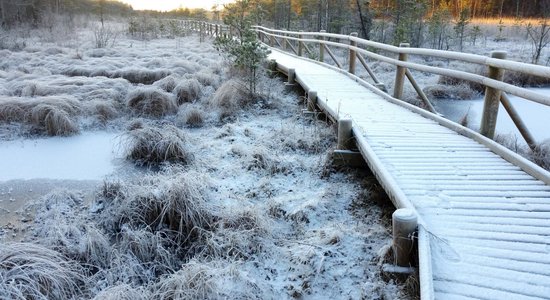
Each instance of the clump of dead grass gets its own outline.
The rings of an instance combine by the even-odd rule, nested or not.
[[[220,110],[222,116],[229,116],[234,114],[242,107],[247,104],[247,98],[242,84],[240,81],[232,79],[222,84],[216,91],[210,100],[209,103]]]
[[[208,262],[204,262],[194,259],[182,266],[181,270],[173,274],[163,276],[156,284],[152,285],[151,289],[153,293],[152,299],[253,299],[263,299],[269,294],[270,290],[266,285],[262,285],[261,281],[243,272],[238,269],[238,263],[218,260],[213,260]]]
[[[537,164],[543,168],[550,171],[550,140],[547,140],[537,145],[533,151],[531,151],[530,158]]]
[[[186,164],[191,160],[192,156],[187,147],[187,139],[183,131],[172,125],[165,125],[161,127],[155,127],[148,125],[141,125],[143,126],[127,131],[121,140],[121,144],[126,150],[126,158],[139,166],[156,167],[166,163]]]
[[[143,288],[135,288],[128,284],[121,284],[112,286],[103,290],[99,293],[92,299],[96,300],[148,300],[151,296],[148,290]]]
[[[167,92],[172,92],[178,84],[179,77],[175,75],[170,75],[153,83],[153,85],[158,87],[162,89]]]
[[[430,98],[445,99],[473,99],[480,94],[475,90],[467,83],[462,82],[460,83],[452,84],[448,85],[444,84],[439,84],[428,86],[423,89],[424,93]]]
[[[77,115],[81,112],[81,106],[79,102],[71,97],[57,97],[23,98],[8,98],[0,100],[0,122],[8,123],[12,122],[29,124],[34,132],[44,133],[51,136],[68,136],[79,132],[79,126],[75,119]]]
[[[140,84],[149,85],[166,77],[171,75],[171,71],[164,69],[156,69],[152,70],[141,68],[134,68],[132,69],[124,69],[115,71],[110,73],[108,77],[113,78],[123,78],[134,84]]]
[[[177,85],[174,89],[175,94],[177,99],[177,103],[180,105],[189,102],[193,102],[197,100],[200,94],[202,87],[201,83],[196,79],[188,79],[184,80]]]
[[[25,243],[0,243],[0,295],[6,299],[72,299],[82,294],[82,288],[84,286],[84,279],[78,267],[58,252],[51,250],[35,244]]]
[[[117,118],[120,114],[114,102],[112,101],[108,101],[100,99],[95,99],[97,100],[92,100],[86,103],[87,109],[89,114],[94,116],[98,119],[103,123],[113,119]]]
[[[127,98],[127,106],[136,114],[141,116],[160,117],[176,113],[177,109],[176,104],[171,94],[165,92],[156,88],[149,87],[145,88],[139,88],[130,93]]]
[[[199,108],[192,106],[194,107],[189,107],[182,111],[180,116],[179,114],[178,116],[180,120],[181,118],[181,123],[186,126],[191,127],[202,127],[205,121],[205,115],[203,111]]]

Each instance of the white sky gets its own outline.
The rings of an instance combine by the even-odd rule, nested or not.
[[[136,10],[146,10],[144,9],[153,10],[166,11],[179,8],[179,7],[198,8],[202,8],[210,10],[214,4],[223,4],[228,2],[232,2],[232,0],[118,0],[131,5]]]

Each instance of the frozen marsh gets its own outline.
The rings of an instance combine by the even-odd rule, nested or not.
[[[262,76],[258,94],[253,97],[242,91],[242,84],[209,41],[200,42],[196,36],[181,36],[169,39],[133,40],[121,34],[113,47],[95,49],[89,29],[73,33],[67,41],[44,41],[34,35],[25,39],[24,47],[0,50],[0,164],[0,214],[3,220],[0,236],[0,298],[188,299],[355,299],[410,298],[402,284],[382,275],[382,267],[390,242],[389,225],[390,203],[372,175],[362,171],[343,172],[331,165],[328,155],[335,145],[335,129],[324,121],[302,116],[304,106],[300,92],[286,89],[281,79]],[[129,162],[121,173],[120,159]]]

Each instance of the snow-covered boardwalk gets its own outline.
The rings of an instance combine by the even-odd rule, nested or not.
[[[537,179],[490,150],[487,146],[442,125],[434,119],[422,115],[405,106],[395,104],[343,73],[308,60],[274,50],[268,58],[275,59],[280,70],[295,69],[296,79],[307,91],[317,91],[317,104],[335,119],[348,118],[353,119],[353,132],[360,150],[396,205],[416,209],[420,225],[420,266],[422,293],[423,298],[447,299],[550,299],[550,186],[542,180]]]

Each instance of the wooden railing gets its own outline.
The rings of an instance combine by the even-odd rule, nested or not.
[[[387,63],[396,66],[396,73],[392,97],[403,100],[403,95],[405,79],[409,81],[427,110],[437,114],[436,110],[410,71],[410,69],[482,84],[486,87],[484,101],[484,106],[480,128],[480,133],[489,138],[494,139],[499,105],[501,103],[528,145],[533,149],[537,146],[537,143],[510,101],[508,94],[514,95],[543,105],[550,106],[550,95],[545,95],[520,87],[502,81],[504,72],[507,70],[550,79],[550,67],[536,65],[506,60],[506,52],[498,51],[492,52],[490,57],[466,53],[419,48],[410,48],[408,44],[403,43],[398,47],[358,38],[356,32],[347,35],[327,33],[323,30],[319,32],[303,32],[276,30],[260,26],[253,26],[260,40],[268,46],[280,49],[301,57],[307,55],[309,59],[313,59],[325,64],[327,53],[336,67],[352,75],[357,75],[357,62],[364,68],[372,82],[373,86],[387,93],[385,85],[377,78],[366,59]],[[409,61],[408,55],[413,55],[458,61],[485,66],[489,70],[487,76],[463,71],[425,65]],[[221,36],[235,36],[230,26],[199,21],[185,20],[183,26],[200,34],[201,40],[206,34],[214,37]],[[348,65],[344,66],[339,56],[330,48],[345,49]],[[311,44],[316,47],[317,52],[312,51]],[[391,57],[380,53],[392,54],[397,57]]]
[[[509,99],[508,93],[543,105],[550,106],[550,95],[545,95],[523,88],[502,81],[504,71],[508,70],[546,78],[550,78],[550,67],[529,64],[506,60],[506,53],[499,51],[492,52],[491,57],[465,53],[418,48],[411,48],[406,44],[402,44],[398,47],[358,38],[356,32],[349,35],[334,34],[323,32],[303,32],[275,30],[259,26],[255,26],[259,39],[271,47],[278,47],[283,50],[290,51],[299,56],[303,56],[305,51],[311,58],[324,63],[327,53],[336,67],[354,75],[356,74],[357,62],[364,68],[372,81],[374,86],[385,91],[385,86],[375,75],[365,58],[391,64],[396,66],[396,73],[393,94],[393,98],[402,99],[405,81],[407,79],[419,96],[427,110],[436,113],[434,108],[409,69],[440,75],[482,84],[486,87],[484,108],[479,132],[490,138],[494,138],[499,104],[502,103],[518,130],[531,148],[537,146],[536,142]],[[436,58],[460,61],[484,66],[490,69],[487,76],[456,70],[425,65],[408,61],[408,55],[426,56]],[[330,47],[347,50],[348,66],[344,65]],[[314,44],[318,52],[314,54],[310,47]],[[398,56],[392,57],[379,54],[383,52]]]

